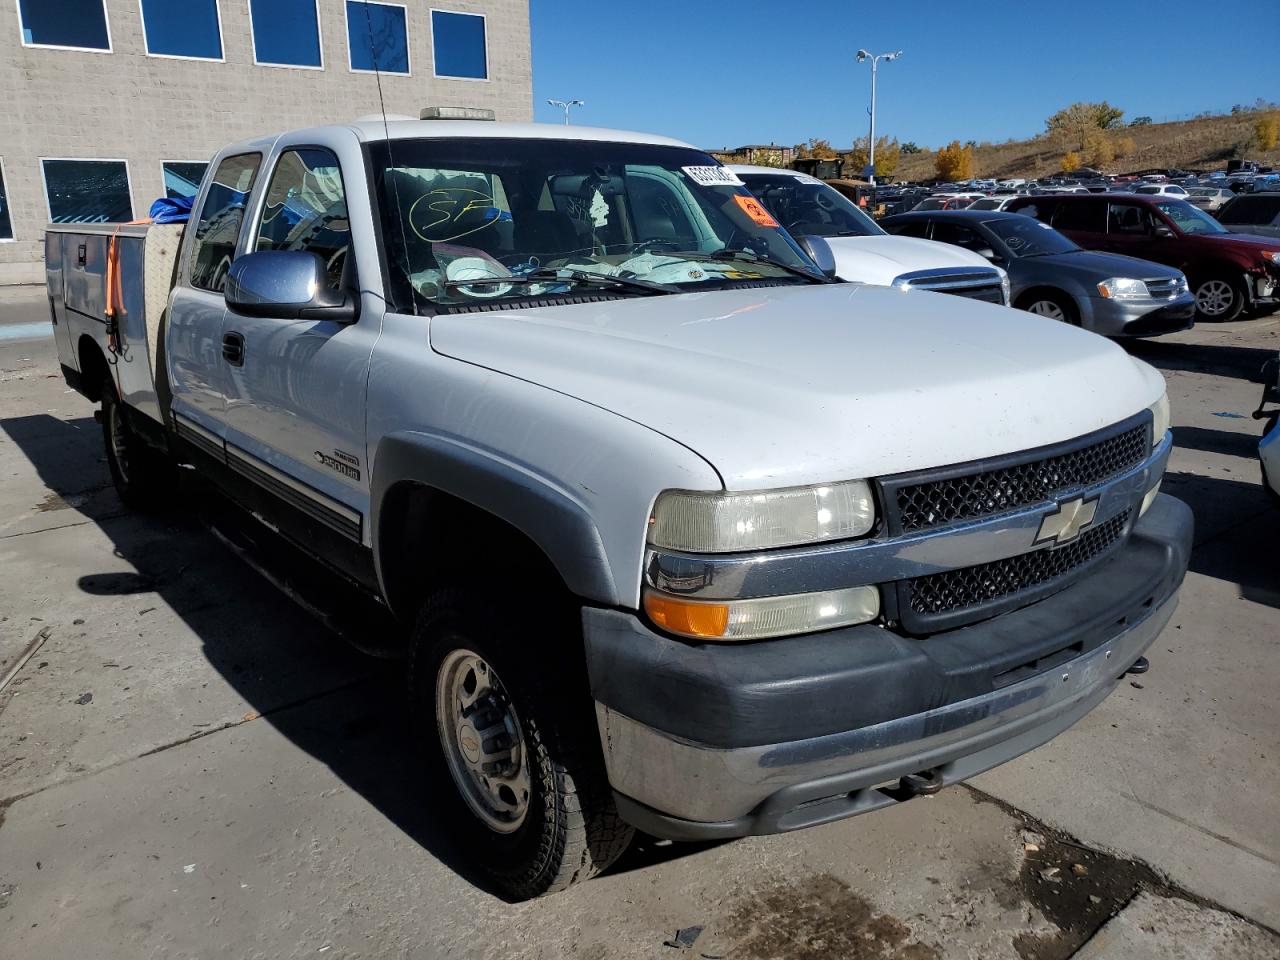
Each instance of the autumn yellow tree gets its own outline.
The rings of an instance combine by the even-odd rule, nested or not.
[[[1133,138],[1127,136],[1118,139],[1114,145],[1114,149],[1115,157],[1120,158],[1129,157],[1136,153],[1137,147]]]
[[[839,155],[827,139],[810,138],[807,143],[797,144],[794,149],[795,157],[800,158],[827,159],[836,159]]]
[[[1094,167],[1100,167],[1113,161],[1115,157],[1115,149],[1110,139],[1100,130],[1090,132],[1086,139],[1086,156],[1090,165]]]
[[[876,176],[881,177],[893,177],[897,170],[902,154],[902,150],[897,138],[878,137],[876,143]],[[846,169],[856,176],[861,176],[869,162],[868,137],[863,137],[856,140],[847,158]]]
[[[969,179],[973,176],[973,148],[968,146],[962,146],[959,140],[953,140],[950,144],[938,150],[935,160],[936,171],[939,178],[946,181]]]
[[[1070,173],[1076,171],[1083,165],[1080,155],[1074,151],[1070,151],[1064,155],[1061,161],[1061,170],[1066,173]]]
[[[1097,103],[1075,103],[1051,115],[1046,121],[1046,128],[1049,133],[1057,136],[1064,147],[1069,144],[1075,149],[1084,150],[1088,148],[1087,139],[1092,132],[1107,129],[1116,124],[1123,115],[1123,111],[1104,101]]]
[[[1267,114],[1260,118],[1255,124],[1255,140],[1259,149],[1265,151],[1273,150],[1280,139],[1280,115],[1274,114]]]

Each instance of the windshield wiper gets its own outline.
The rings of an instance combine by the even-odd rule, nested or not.
[[[710,253],[693,252],[692,257],[716,261],[728,261],[760,263],[774,266],[811,281],[822,283],[832,283],[837,282],[835,278],[827,277],[820,273],[816,273],[802,267],[792,265],[767,257],[762,257],[752,251],[726,248]]]
[[[507,284],[517,286],[525,286],[537,283],[573,283],[585,285],[600,284],[634,290],[650,295],[682,292],[671,285],[641,279],[594,273],[580,270],[547,268],[535,270],[525,274],[500,277],[494,276],[463,280],[447,280],[443,285],[446,290],[454,290],[471,286]]]

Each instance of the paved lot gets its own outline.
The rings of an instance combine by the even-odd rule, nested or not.
[[[873,815],[787,836],[696,847],[641,842],[611,874],[557,897],[512,906],[488,892],[417,798],[428,791],[403,728],[398,666],[359,657],[238,561],[188,513],[148,519],[125,513],[109,487],[91,408],[58,377],[40,303],[0,296],[0,676],[42,630],[48,638],[0,697],[0,949],[4,957],[379,957],[678,958],[664,943],[681,927],[705,927],[688,955],[742,958],[1051,958],[1205,957],[1280,958],[1280,714],[1274,707],[1280,637],[1280,513],[1262,495],[1254,452],[1257,367],[1280,347],[1280,318],[1215,326],[1132,348],[1168,375],[1178,444],[1165,488],[1189,500],[1198,515],[1198,547],[1176,619],[1152,650],[1153,668],[1053,743],[966,786]]]

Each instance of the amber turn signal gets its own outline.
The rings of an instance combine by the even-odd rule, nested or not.
[[[725,604],[687,601],[646,590],[644,597],[645,611],[654,624],[673,633],[692,637],[721,638],[727,629],[729,617],[729,606]]]

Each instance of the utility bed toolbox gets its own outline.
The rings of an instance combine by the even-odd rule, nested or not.
[[[129,406],[158,422],[162,421],[156,386],[165,380],[158,349],[184,225],[114,224],[50,224],[46,230],[45,245],[47,286],[60,364],[78,376],[83,375],[81,343],[85,337],[97,342],[108,362],[118,395]]]

